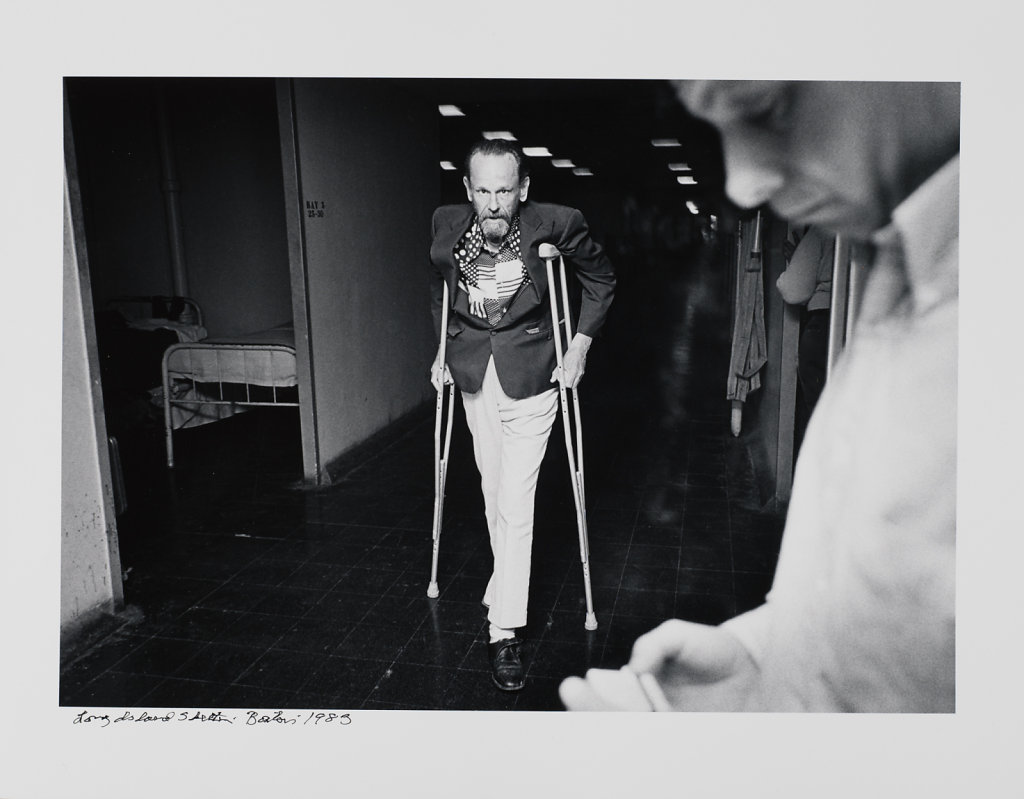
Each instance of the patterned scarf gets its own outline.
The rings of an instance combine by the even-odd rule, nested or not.
[[[485,298],[479,286],[479,271],[477,262],[484,247],[484,239],[478,218],[474,217],[472,224],[455,245],[453,252],[455,260],[458,265],[464,289],[469,294],[471,302],[479,302],[484,305],[490,324],[494,324],[500,319],[504,312],[501,299]],[[504,263],[517,260],[522,262],[522,287],[531,282],[521,255],[519,215],[513,217],[508,233],[501,242],[498,253],[494,256],[495,264]]]

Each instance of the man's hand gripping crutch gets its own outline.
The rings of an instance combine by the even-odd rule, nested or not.
[[[431,369],[431,381],[437,391],[434,436],[435,484],[435,496],[432,538],[432,559],[430,580],[427,591],[427,597],[435,598],[439,595],[437,576],[439,545],[442,523],[446,477],[451,438],[454,403],[454,382],[449,372],[446,362],[447,327],[449,307],[449,290],[446,282],[443,289],[442,312],[438,353]],[[441,443],[442,420],[446,417],[443,450]]]
[[[589,546],[587,530],[581,422],[577,386],[584,370],[586,355],[591,342],[590,337],[580,333],[573,337],[565,265],[560,253],[554,245],[544,243],[539,246],[539,254],[546,264],[557,365],[551,381],[558,382],[564,433],[577,520],[581,561],[583,570],[586,605],[585,629],[594,630],[598,625],[593,606],[589,560]],[[556,257],[559,261],[559,276],[563,314],[559,320],[553,264]],[[571,419],[567,394],[571,394],[573,411]],[[563,353],[563,323],[566,347]],[[575,432],[575,451],[573,447],[573,428]]]

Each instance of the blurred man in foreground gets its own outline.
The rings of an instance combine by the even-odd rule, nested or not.
[[[959,85],[938,83],[698,82],[676,84],[682,102],[721,131],[729,197],[745,208],[766,204],[794,223],[812,224],[866,243],[874,252],[855,330],[814,411],[799,458],[775,580],[764,605],[715,627],[671,619],[636,641],[629,664],[618,672],[591,670],[586,677],[565,679],[559,693],[570,710],[626,709],[917,712],[952,712],[955,708],[954,649],[958,267]]]

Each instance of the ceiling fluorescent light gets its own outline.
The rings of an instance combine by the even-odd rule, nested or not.
[[[668,166],[669,170],[675,172],[684,172],[691,171],[691,167],[686,163],[679,162],[681,163],[670,163]]]
[[[575,164],[569,159],[555,158],[557,159],[552,159],[552,165],[557,168],[574,168]]]
[[[687,209],[689,210],[691,214],[697,215],[699,212],[698,208],[693,201],[687,201],[686,204]]]
[[[686,175],[682,175],[677,177],[677,183],[684,185],[694,185],[697,183],[696,179],[692,176]]]
[[[448,117],[457,117],[466,116],[458,106],[451,104],[442,104],[438,106],[439,113],[443,116]]]
[[[584,167],[579,167],[572,170],[573,174],[579,176],[593,176],[594,173],[588,168]]]
[[[483,138],[489,140],[500,140],[517,141],[516,137],[509,131],[483,131],[482,134]]]
[[[454,171],[457,169],[453,162],[449,161],[441,161],[440,164],[441,169],[447,171]]]
[[[656,138],[651,140],[652,146],[659,148],[676,147],[680,147],[682,146],[680,142],[677,138]]]
[[[551,157],[551,153],[547,147],[539,146],[534,147],[524,147],[523,151],[526,156],[533,157]]]

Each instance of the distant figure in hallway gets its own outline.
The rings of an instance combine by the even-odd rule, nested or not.
[[[955,534],[957,482],[957,385],[959,141],[960,93],[956,83],[732,81],[686,81],[676,87],[685,105],[722,132],[728,196],[746,208],[767,203],[782,217],[863,241],[873,254],[854,330],[821,396],[802,445],[774,583],[764,605],[713,627],[672,619],[636,640],[629,664],[620,671],[595,670],[563,682],[559,694],[570,709],[630,709],[905,712],[952,712],[955,708]]]
[[[803,307],[800,329],[797,369],[802,405],[802,417],[806,425],[824,387],[827,373],[828,349],[833,266],[835,251],[835,235],[816,227],[810,227],[805,231],[788,258],[788,266],[775,283],[785,303]]]
[[[435,389],[452,381],[461,392],[480,474],[494,569],[481,601],[488,607],[490,663],[493,683],[501,690],[514,691],[523,688],[524,676],[517,629],[526,626],[534,519],[534,501],[539,471],[558,406],[557,380],[572,389],[583,378],[589,346],[601,327],[613,299],[616,278],[602,247],[591,238],[585,219],[578,210],[557,205],[526,202],[530,185],[523,153],[516,143],[487,139],[470,148],[463,180],[470,204],[443,206],[434,212],[431,250],[433,311],[436,328],[440,329],[444,286],[448,284],[450,301],[445,365],[436,358],[430,370]],[[557,372],[547,273],[537,250],[542,243],[552,243],[574,267],[583,290],[576,333],[563,356],[564,375]]]

